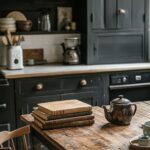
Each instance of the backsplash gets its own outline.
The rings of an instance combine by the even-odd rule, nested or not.
[[[62,54],[63,52],[62,47],[60,45],[63,41],[64,43],[64,39],[68,37],[79,37],[80,39],[80,34],[45,34],[47,35],[43,34],[45,35],[27,35],[23,36],[25,37],[25,42],[22,42],[22,47],[23,49],[36,48],[43,48],[44,50],[44,59],[46,59],[49,63],[62,62],[63,58]]]
[[[24,35],[25,39],[25,41],[21,43],[23,49],[30,49],[43,48],[44,50],[44,59],[46,59],[49,63],[62,62],[63,58],[62,54],[63,52],[62,47],[60,45],[63,41],[64,43],[64,39],[68,37],[79,37],[80,39],[80,34],[42,34],[40,35]],[[0,65],[5,65],[6,63],[6,55],[4,51],[5,51],[3,46],[0,46]]]

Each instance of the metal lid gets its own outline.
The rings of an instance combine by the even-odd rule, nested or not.
[[[115,99],[110,102],[115,105],[116,104],[122,105],[121,104],[123,105],[131,103],[131,101],[125,98],[124,97],[123,95],[119,95],[118,98]]]

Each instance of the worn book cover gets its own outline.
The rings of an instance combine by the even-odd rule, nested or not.
[[[42,129],[44,130],[49,129],[55,129],[69,127],[74,127],[85,126],[94,124],[94,120],[88,120],[80,121],[76,121],[68,123],[61,124],[55,125],[44,125],[39,121],[36,119],[35,119],[34,123]]]
[[[54,120],[62,118],[66,118],[80,116],[91,115],[92,113],[92,111],[81,112],[66,114],[54,116],[52,115],[48,115],[48,114],[43,112],[38,109],[37,109],[33,111],[32,110],[32,114],[34,114],[38,116],[44,120],[46,121],[50,120]]]
[[[77,117],[63,118],[55,120],[46,121],[34,114],[32,114],[33,117],[44,125],[57,125],[67,123],[69,123],[77,121],[91,120],[94,119],[94,115],[80,116]]]
[[[58,101],[52,102],[42,103],[38,104],[38,106],[39,110],[40,110],[50,115],[54,115],[54,116],[66,114],[73,113],[81,112],[90,111],[92,110],[92,106],[90,105],[75,99],[74,100],[70,100]]]

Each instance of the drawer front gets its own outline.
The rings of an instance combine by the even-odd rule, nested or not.
[[[71,76],[65,77],[61,80],[62,90],[85,90],[91,88],[96,88],[98,85],[98,77],[95,75],[78,75],[76,76]]]
[[[84,75],[80,74],[82,75],[73,75],[57,77],[49,77],[37,78],[19,79],[16,82],[16,88],[19,95],[20,96],[40,96],[45,95],[60,94],[69,90],[84,90],[97,87],[98,83],[98,77],[95,75]]]
[[[24,96],[32,96],[41,95],[46,94],[44,95],[48,94],[48,95],[53,93],[59,90],[60,90],[60,78],[46,77],[44,78],[37,78],[21,79],[16,81],[17,87],[17,91],[19,91],[19,95]]]

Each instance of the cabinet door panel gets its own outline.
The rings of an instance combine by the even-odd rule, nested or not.
[[[118,18],[117,19],[117,27],[120,28],[130,28],[131,26],[131,21],[132,17],[131,19],[131,14],[132,0],[118,0],[118,1],[117,5],[118,3],[117,14]],[[121,10],[125,12],[123,13],[124,12],[120,13],[122,12],[119,13],[118,11],[121,11]]]
[[[144,57],[143,38],[143,34],[136,34],[132,35],[124,34],[117,34],[119,35],[113,34],[106,34],[102,35],[98,34],[100,35],[95,35],[95,43],[97,51],[96,58],[92,58],[98,61],[95,63],[125,63],[138,62],[142,62],[144,61]]]
[[[144,12],[145,4],[144,0],[132,0],[132,28],[140,28],[144,30]]]
[[[90,6],[91,4],[90,8],[91,6],[91,12],[90,16],[91,14],[90,18],[92,23],[92,29],[103,29],[104,27],[104,0],[90,0],[89,3]]]
[[[117,22],[116,12],[117,6],[117,0],[105,0],[105,23],[106,21],[105,27],[108,28],[117,28],[116,24]]]

